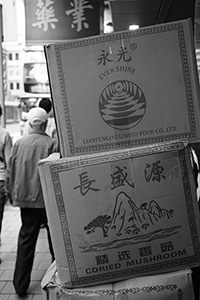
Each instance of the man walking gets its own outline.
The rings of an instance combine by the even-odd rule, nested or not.
[[[19,232],[17,254],[13,282],[17,295],[25,295],[29,286],[33,264],[36,244],[40,229],[41,224],[47,224],[47,219],[42,190],[38,169],[38,164],[39,160],[47,157],[54,152],[58,152],[58,146],[57,141],[52,138],[45,133],[48,116],[45,110],[39,107],[37,107],[30,110],[27,115],[29,123],[32,129],[30,134],[21,138],[14,144],[8,168],[6,186],[11,198],[13,206],[17,206],[20,207],[22,225]]]

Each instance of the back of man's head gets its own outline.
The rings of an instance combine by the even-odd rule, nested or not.
[[[39,107],[35,107],[31,109],[30,109],[27,115],[27,120],[32,128],[38,130],[38,129],[44,131],[45,131],[47,122],[48,116],[46,112],[43,108]]]
[[[44,109],[47,113],[47,114],[51,111],[52,105],[52,103],[50,99],[48,98],[42,98],[40,101],[38,106]]]

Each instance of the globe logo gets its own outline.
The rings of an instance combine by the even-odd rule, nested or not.
[[[113,82],[106,87],[102,92],[99,99],[99,110],[102,118],[109,126],[119,130],[126,130],[131,128],[137,125],[143,118],[145,114],[146,110],[146,101],[145,96],[141,89],[137,85],[132,82],[125,80],[119,80],[114,82]]]

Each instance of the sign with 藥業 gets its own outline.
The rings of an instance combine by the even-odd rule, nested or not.
[[[26,43],[30,45],[33,44],[44,44],[50,42],[54,42],[96,35],[100,34],[100,5],[98,1],[86,0],[26,0],[25,3],[26,35]]]

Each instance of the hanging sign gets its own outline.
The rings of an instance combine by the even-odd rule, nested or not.
[[[26,34],[26,43],[30,45],[33,44],[43,44],[47,43],[73,39],[100,34],[100,6],[99,1],[85,0],[25,0]]]

